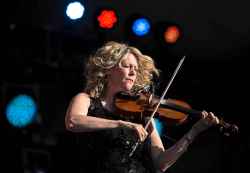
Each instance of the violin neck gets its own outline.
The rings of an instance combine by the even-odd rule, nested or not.
[[[172,109],[176,111],[178,111],[186,114],[193,115],[199,117],[200,117],[201,113],[201,111],[196,110],[192,109],[177,105],[172,103],[167,103],[169,104],[163,104],[162,107]]]

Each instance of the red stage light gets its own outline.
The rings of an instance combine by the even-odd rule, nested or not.
[[[97,19],[99,23],[99,25],[100,27],[105,29],[109,29],[113,28],[116,22],[117,22],[117,18],[116,13],[112,10],[105,10],[101,11],[101,12]]]
[[[179,37],[180,36],[180,32],[178,28],[179,27],[174,26],[170,26],[165,30],[164,35],[165,41],[168,43],[175,43]]]

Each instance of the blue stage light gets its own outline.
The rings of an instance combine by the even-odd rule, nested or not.
[[[150,25],[149,21],[145,18],[141,18],[137,19],[133,22],[132,27],[132,31],[133,31],[135,35],[139,36],[143,36],[149,33],[150,29]]]
[[[6,114],[8,122],[15,127],[21,128],[26,126],[31,123],[32,123],[35,118],[37,114],[37,106],[33,98],[27,95],[22,94],[15,97],[7,104],[6,109]]]
[[[156,129],[159,135],[161,136],[163,131],[163,125],[161,121],[157,118],[154,118],[154,121]]]

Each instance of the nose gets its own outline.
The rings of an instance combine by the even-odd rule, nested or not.
[[[135,67],[131,66],[130,65],[129,75],[135,75],[136,74],[136,70]]]

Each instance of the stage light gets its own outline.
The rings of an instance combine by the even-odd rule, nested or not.
[[[33,122],[33,121],[36,117],[37,113],[37,106],[34,100],[31,96],[23,94],[21,94],[16,96],[11,100],[10,100],[6,107],[6,111],[5,112],[8,122],[15,127],[21,128],[26,126]]]
[[[132,30],[135,35],[139,36],[143,36],[149,33],[151,27],[150,24],[149,20],[145,18],[139,18],[135,20],[132,25]]]
[[[180,25],[174,22],[166,21],[162,21],[164,22],[158,22],[156,23],[154,28],[154,32],[153,32],[155,37],[157,41],[161,46],[168,47],[168,48],[176,46],[177,43],[181,40],[183,36],[182,29]]]
[[[117,18],[116,12],[113,10],[101,10],[97,18],[98,24],[99,27],[103,29],[112,29],[115,25],[116,24],[118,19]]]
[[[172,43],[170,44],[174,43],[179,39],[180,35],[180,31],[178,27],[173,25],[174,26],[169,26],[165,29],[164,36],[164,40],[168,43]]]
[[[163,124],[158,118],[154,118],[154,121],[156,129],[159,135],[161,136],[163,131]]]
[[[81,18],[83,16],[85,9],[83,5],[79,2],[76,1],[76,2],[69,3],[66,9],[66,13],[67,15],[70,19],[75,20]]]

